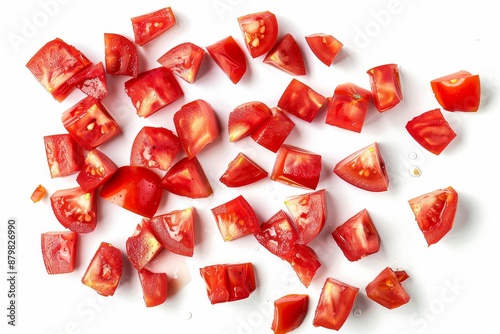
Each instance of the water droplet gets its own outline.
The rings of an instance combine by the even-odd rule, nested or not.
[[[270,192],[274,191],[274,187],[272,186],[270,186],[269,189],[269,191],[272,191]]]
[[[275,200],[279,199],[278,198],[278,195],[274,195],[273,198]]]
[[[422,171],[421,170],[418,166],[413,166],[413,165],[409,167],[408,171],[411,176],[416,177],[420,177],[422,175]]]
[[[417,159],[418,156],[416,152],[410,152],[408,155],[409,158],[413,160]]]
[[[259,247],[257,245],[255,248],[255,251],[259,251]]]
[[[284,285],[290,285],[290,281],[288,280],[287,279],[284,283],[286,284]]]
[[[361,308],[357,307],[356,306],[353,310],[353,316],[357,318],[360,318],[362,316],[363,312]]]
[[[186,320],[190,320],[192,317],[192,313],[188,311],[188,312],[185,313],[185,318]]]

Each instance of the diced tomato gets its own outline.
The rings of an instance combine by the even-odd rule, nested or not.
[[[250,135],[251,133],[267,119],[272,116],[272,112],[267,105],[259,101],[250,101],[242,104],[233,109],[229,114],[228,123],[229,142],[235,142]]]
[[[452,229],[454,222],[458,205],[458,194],[451,186],[443,189],[438,189],[425,194],[421,195],[409,200],[409,204],[414,214],[419,227],[423,234],[429,246],[436,243],[440,240]]]
[[[175,210],[168,213],[155,216],[149,220],[149,226],[155,237],[162,245],[166,249],[174,253],[185,256],[192,257],[194,253],[195,241],[195,207],[190,207],[182,210]]]
[[[103,185],[100,192],[100,197],[109,201],[125,209],[148,218],[152,217],[156,212],[159,206],[163,192],[163,190],[160,185],[161,179],[154,171],[148,168],[139,166],[121,166],[116,171]]]
[[[295,123],[279,108],[275,107],[271,109],[273,116],[267,119],[251,133],[251,137],[255,142],[269,150],[276,153],[291,132],[295,126]]]
[[[75,141],[71,135],[67,134],[58,134],[54,135],[44,136],[44,143],[47,161],[49,167],[51,178],[67,176],[79,172],[84,164],[84,155],[82,147]]]
[[[305,37],[307,43],[311,50],[319,60],[327,66],[331,66],[334,60],[342,48],[343,44],[331,35],[321,33],[312,34]]]
[[[166,273],[154,273],[146,269],[142,269],[138,271],[138,274],[142,289],[143,293],[143,297],[146,307],[154,307],[163,304],[166,300],[168,296],[168,277]]]
[[[260,226],[260,231],[254,235],[258,242],[265,247],[268,251],[284,260],[291,257],[295,251],[295,243],[299,241],[299,236],[292,222],[288,216],[283,210],[280,210]]]
[[[171,71],[164,67],[160,66],[143,72],[136,77],[132,78],[125,82],[125,92],[130,98],[134,107],[137,109],[137,116],[147,118],[159,110],[184,96],[184,92]]]
[[[86,68],[76,74],[68,80],[68,84],[74,86],[79,89],[85,94],[93,97],[100,101],[107,96],[108,92],[107,82],[103,62],[98,63]]]
[[[77,176],[76,181],[84,191],[91,191],[103,185],[114,173],[118,167],[110,158],[98,149],[89,150],[85,159],[85,164]]]
[[[239,187],[247,185],[256,182],[265,178],[269,175],[265,170],[250,159],[244,154],[240,152],[229,164],[226,170],[219,180],[228,187]]]
[[[190,42],[186,42],[177,45],[170,49],[157,60],[160,64],[168,69],[180,78],[189,83],[194,83],[196,79],[204,57],[205,50],[198,46]]]
[[[80,146],[86,150],[90,150],[101,145],[115,137],[121,133],[121,128],[111,115],[105,106],[97,99],[91,96],[88,96],[81,100],[62,114],[61,118],[63,125],[69,133]]]
[[[379,148],[378,143],[375,142],[351,154],[337,163],[333,170],[335,174],[348,183],[361,189],[374,192],[380,192],[388,190],[389,180],[386,168],[385,162]]]
[[[142,219],[140,223],[136,227],[132,235],[128,237],[125,244],[126,246],[126,251],[128,258],[133,266],[137,270],[141,270],[156,256],[163,250],[163,247],[154,235],[149,223],[149,219]]]
[[[253,263],[242,263],[240,264],[219,264],[207,266],[200,269],[200,274],[206,284],[207,294],[211,304],[236,301],[248,298],[252,292],[256,290],[256,284]]]
[[[346,257],[350,261],[357,261],[371,254],[378,252],[380,248],[380,237],[370,216],[368,210],[364,209],[339,226],[332,232],[332,236]]]
[[[264,63],[271,65],[291,75],[305,75],[306,71],[305,64],[303,59],[302,52],[295,39],[289,32],[277,42],[274,46],[267,54],[264,59]]]
[[[221,235],[224,241],[230,241],[249,235],[256,233],[260,231],[260,224],[257,216],[254,210],[243,196],[240,195],[227,202],[210,209],[213,215]]]
[[[307,314],[309,302],[309,296],[306,294],[290,294],[283,296],[274,301],[274,314],[271,328],[275,334],[283,334],[288,333],[299,327],[301,325]]]
[[[316,327],[322,327],[339,331],[349,316],[354,304],[359,288],[350,285],[329,277],[325,280],[316,309],[313,321],[313,325]]]
[[[219,127],[217,118],[215,112],[210,104],[204,100],[198,99],[184,105],[174,114],[173,118],[176,131],[181,143],[181,145],[188,158],[192,158],[200,152],[209,144],[219,137]]]
[[[151,168],[157,168],[166,171],[171,167],[178,153],[181,149],[179,138],[171,130],[162,127],[144,126],[137,134],[132,144],[130,160],[130,165],[141,166]]]
[[[307,244],[313,240],[322,230],[325,224],[327,214],[326,193],[327,192],[323,189],[316,191],[287,197],[284,202],[291,215],[298,232],[301,243]]]
[[[213,194],[213,191],[208,179],[198,159],[194,157],[191,159],[185,157],[172,166],[163,177],[160,184],[162,188],[174,194],[190,198],[206,198]]]
[[[372,95],[375,107],[380,112],[384,112],[394,107],[402,101],[403,97],[400,78],[399,69],[397,64],[384,64],[370,69],[367,71],[369,78]]]
[[[63,231],[61,232],[45,232],[41,234],[41,247],[44,264],[48,274],[60,274],[73,272],[75,267],[75,263],[77,248],[78,234],[73,231]]]
[[[110,296],[114,295],[122,276],[122,255],[120,250],[111,244],[103,241],[99,246],[90,263],[82,279],[83,284],[95,290],[99,294],[103,296]]]
[[[247,68],[247,61],[243,51],[231,35],[221,40],[206,47],[209,54],[214,61],[226,75],[234,84],[238,83],[246,72]]]
[[[359,133],[361,132],[369,105],[371,98],[371,92],[352,83],[345,83],[339,85],[336,87],[332,98],[328,106],[325,123],[331,125]]]
[[[111,75],[122,75],[136,77],[139,73],[139,57],[136,45],[126,37],[122,35],[114,33],[104,33],[105,55],[105,62],[106,72]]]
[[[317,257],[316,253],[310,246],[303,244],[299,243],[295,243],[294,251],[290,257],[285,260],[289,262],[302,284],[307,288],[311,283],[317,271],[321,267],[321,263]]]
[[[299,118],[310,123],[312,122],[325,102],[326,98],[302,82],[294,78],[293,78],[282,94],[277,105],[280,109],[286,111]]]
[[[389,309],[393,309],[401,306],[409,302],[410,297],[402,285],[400,280],[394,271],[387,266],[382,272],[375,277],[365,288],[368,298]],[[406,277],[403,275],[399,277]]]
[[[275,14],[268,11],[258,12],[245,15],[238,17],[237,20],[240,28],[242,32],[246,47],[252,58],[256,58],[270,51],[277,41],[278,33],[278,23]]]
[[[171,28],[176,24],[176,19],[171,7],[166,7],[148,13],[133,17],[131,19],[135,43],[140,46],[142,46],[150,42]]]
[[[431,87],[436,99],[443,109],[449,111],[454,111],[475,112],[479,109],[481,94],[481,87],[479,75],[474,75],[467,71],[462,70],[457,72],[453,73],[431,80]]]
[[[448,123],[439,109],[433,109],[417,116],[412,119],[406,124],[406,128],[409,133],[420,145],[433,154],[438,155],[445,149],[456,136],[456,134]]]
[[[76,187],[72,188],[59,190],[53,193],[50,197],[51,206],[55,216],[60,223],[66,228],[78,233],[90,233],[96,228],[98,215],[97,206],[97,202],[94,191],[87,192],[80,187]]]
[[[30,197],[31,200],[35,203],[40,202],[38,201],[42,200],[46,193],[46,190],[44,186],[40,184],[41,185],[38,185],[32,193]]]
[[[322,156],[291,145],[282,145],[277,153],[271,176],[272,180],[287,184],[294,186],[315,189],[318,185],[322,167]]]
[[[87,67],[91,66],[91,63],[84,54],[74,47],[68,44],[60,38],[56,38],[48,42],[39,49],[28,62],[26,66],[35,77],[56,100],[60,102],[64,100],[73,90],[76,86],[68,84],[68,80]]]

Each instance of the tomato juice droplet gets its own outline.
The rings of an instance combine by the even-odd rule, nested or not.
[[[409,167],[408,171],[411,176],[415,177],[419,177],[423,174],[422,173],[421,169],[417,166],[412,165],[412,166]]]

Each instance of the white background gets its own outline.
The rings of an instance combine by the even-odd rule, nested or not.
[[[498,178],[496,150],[499,142],[497,90],[500,84],[498,41],[499,23],[490,1],[332,1],[327,9],[324,2],[212,0],[204,1],[95,1],[29,0],[3,3],[0,11],[1,37],[2,146],[0,250],[2,271],[7,273],[7,219],[16,217],[18,245],[17,328],[7,326],[7,279],[0,279],[0,332],[55,334],[65,333],[148,332],[228,334],[270,333],[274,299],[288,293],[307,293],[310,297],[309,313],[297,333],[326,333],[330,330],[311,326],[315,308],[325,277],[332,277],[360,288],[353,312],[340,332],[346,333],[474,333],[478,327],[498,330],[496,303],[499,297],[494,270],[498,263]],[[250,236],[224,244],[208,209],[243,193],[263,222],[284,206],[284,197],[309,191],[265,180],[241,189],[228,189],[218,181],[230,160],[242,151],[270,173],[275,156],[248,138],[236,143],[228,143],[227,120],[229,110],[242,103],[257,99],[273,107],[292,77],[247,55],[249,72],[234,86],[207,55],[196,84],[180,83],[186,96],[146,119],[139,119],[123,90],[124,78],[108,77],[110,95],[103,101],[123,129],[123,135],[100,147],[119,165],[128,164],[130,145],[137,131],[146,124],[173,128],[172,115],[182,104],[201,97],[215,108],[221,127],[221,137],[198,156],[215,192],[210,198],[196,201],[165,194],[159,213],[194,205],[198,213],[194,258],[183,258],[163,252],[151,266],[170,274],[170,296],[162,306],[145,308],[139,281],[132,267],[125,261],[123,277],[114,297],[103,298],[79,282],[100,241],[110,242],[125,252],[125,241],[141,218],[112,204],[99,200],[100,221],[95,231],[80,238],[76,270],[70,274],[48,276],[40,252],[40,233],[62,229],[51,212],[48,196],[35,205],[28,198],[40,182],[50,192],[75,186],[75,176],[50,180],[42,139],[44,135],[66,132],[60,121],[60,114],[84,96],[77,91],[60,104],[51,98],[24,65],[42,45],[58,36],[79,49],[95,63],[104,59],[103,32],[114,32],[133,38],[130,17],[171,5],[179,23],[174,28],[140,50],[142,71],[159,65],[155,60],[174,45],[187,40],[204,47],[231,34],[243,48],[242,37],[236,20],[238,16],[269,9],[278,16],[280,35],[291,32],[302,48],[308,74],[297,78],[326,96],[331,96],[336,85],[349,81],[369,89],[367,69],[390,61],[400,66],[404,99],[395,109],[379,114],[372,106],[360,135],[326,125],[324,109],[311,125],[295,118],[296,127],[287,142],[313,151],[323,156],[323,167],[319,189],[328,189],[328,223],[312,245],[323,265],[308,289],[302,286],[288,264],[271,255]],[[481,75],[482,99],[478,113],[443,113],[458,136],[439,157],[424,151],[403,129],[407,121],[425,111],[439,107],[430,88],[429,80],[463,69]],[[410,198],[451,184],[461,196],[454,229],[439,243],[428,248],[407,203]],[[210,305],[198,269],[207,264],[253,261],[259,287],[248,299],[233,303]],[[375,141],[379,143],[390,174],[390,187],[386,193],[369,193],[346,184],[331,172],[338,160]],[[383,240],[380,252],[353,264],[346,260],[330,235],[334,228],[365,207],[369,211]],[[386,266],[407,271],[411,278],[403,283],[412,298],[408,304],[390,311],[367,299],[363,288]],[[309,51],[303,36],[317,32],[330,33],[345,44],[333,66],[327,68]],[[413,165],[422,169],[422,177],[411,177],[407,169]]]

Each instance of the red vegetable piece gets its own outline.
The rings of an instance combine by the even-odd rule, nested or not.
[[[239,264],[220,264],[207,266],[200,269],[200,274],[206,284],[207,294],[211,304],[236,301],[248,298],[252,292],[256,290],[256,284],[254,270],[252,263],[241,263]]]
[[[304,244],[299,243],[295,243],[295,248],[290,257],[285,260],[289,262],[301,282],[305,287],[309,287],[317,271],[321,266],[321,262],[318,260],[316,252],[309,246]]]
[[[389,309],[393,309],[401,306],[409,302],[410,297],[402,285],[400,279],[392,269],[388,267],[381,271],[365,288],[368,298]],[[404,275],[400,277],[406,276]]]
[[[271,328],[275,334],[283,334],[288,333],[299,327],[302,323],[307,313],[309,302],[309,296],[306,294],[290,294],[283,296],[274,301],[274,314]]]
[[[209,54],[214,61],[226,75],[234,84],[238,83],[246,72],[247,68],[247,63],[245,55],[243,51],[231,35],[221,40],[206,47]]]
[[[258,181],[267,177],[268,173],[254,162],[250,159],[244,154],[240,152],[229,164],[226,170],[219,180],[228,187],[241,187]]]
[[[143,268],[138,273],[139,278],[141,285],[143,293],[143,297],[146,307],[154,307],[163,304],[166,300],[168,296],[168,277],[166,273],[155,273]]]
[[[134,77],[137,77],[139,73],[139,56],[136,44],[123,35],[112,33],[104,33],[105,55],[105,63],[106,73],[113,75],[122,75]]]
[[[77,248],[78,234],[72,231],[63,231],[61,232],[45,232],[41,234],[41,247],[44,264],[48,274],[61,274],[73,272],[75,265],[75,261]]]
[[[334,60],[342,48],[343,44],[331,35],[321,33],[312,34],[305,37],[307,43],[311,50],[318,59],[327,66],[331,66]]]
[[[157,168],[166,171],[171,167],[178,153],[181,149],[179,138],[170,130],[166,128],[160,127],[144,126],[137,134],[132,144],[130,160],[130,165],[141,166],[151,168]]]
[[[256,233],[260,231],[260,224],[257,216],[254,210],[243,196],[240,195],[235,198],[225,203],[219,205],[211,209],[213,215],[221,235],[224,241],[232,241],[242,237]]]
[[[475,112],[479,109],[481,94],[481,87],[479,75],[474,75],[467,71],[462,70],[457,72],[453,73],[431,80],[431,87],[436,99],[443,109],[449,111],[454,111]]]
[[[258,12],[245,15],[238,17],[237,19],[240,29],[242,32],[246,47],[252,58],[256,58],[269,52],[276,42],[278,35],[278,24],[276,16],[272,13],[268,11]]]
[[[282,94],[278,102],[278,107],[282,110],[286,111],[295,116],[307,122],[311,123],[314,119],[327,99],[322,95],[312,89],[307,85],[300,81],[294,78],[290,82]]]
[[[233,109],[229,114],[228,124],[229,142],[235,142],[250,135],[253,131],[272,115],[271,109],[265,104],[259,101],[250,101],[242,104]]]
[[[282,37],[267,54],[264,59],[264,63],[271,65],[291,75],[306,75],[306,70],[301,50],[293,36],[289,33]]]
[[[83,190],[88,191],[94,190],[104,184],[114,173],[118,167],[110,158],[98,149],[89,150],[85,159],[85,164],[77,176],[76,180],[77,182]]]
[[[104,67],[103,63],[101,62],[86,68],[76,74],[67,81],[69,85],[74,86],[79,89],[85,94],[89,96],[93,97],[98,100],[101,100],[108,95],[108,90]]]
[[[51,206],[54,214],[58,221],[66,228],[77,233],[91,233],[96,227],[98,214],[97,207],[97,203],[94,191],[88,192],[79,187],[72,188],[59,190],[53,193],[50,197]]]
[[[280,210],[260,226],[260,231],[254,235],[258,242],[273,254],[284,260],[289,258],[295,254],[295,245],[299,240],[299,236],[292,222],[288,216],[283,210]]]
[[[110,296],[114,295],[122,276],[122,255],[120,250],[111,244],[103,241],[99,246],[90,263],[82,279],[83,284],[95,290],[99,294],[103,296]]]
[[[168,69],[180,78],[189,83],[194,83],[197,77],[205,52],[201,47],[189,42],[185,42],[177,45],[170,49],[157,60],[160,64]]]
[[[167,172],[162,179],[160,185],[166,190],[177,195],[192,198],[205,198],[212,195],[213,191],[206,175],[198,159],[195,157],[191,159],[185,157],[173,165]]]
[[[155,238],[148,219],[142,219],[140,223],[136,227],[132,235],[128,237],[125,244],[126,246],[126,252],[129,259],[134,268],[138,271],[142,269],[163,250],[161,243]]]
[[[373,100],[376,108],[380,112],[384,112],[394,107],[403,100],[399,70],[397,64],[384,64],[370,69],[367,71],[369,78]]]
[[[40,184],[40,185],[37,186],[30,197],[31,200],[35,203],[40,202],[38,201],[42,200],[46,193],[46,190],[44,186]]]
[[[164,33],[176,24],[176,19],[171,7],[166,7],[148,13],[133,17],[131,19],[135,43],[140,46],[143,46]]]
[[[255,142],[269,150],[276,153],[296,125],[280,108],[270,108],[273,116],[267,119],[258,127],[250,135]]]
[[[82,147],[75,141],[71,135],[67,134],[57,134],[55,135],[43,136],[46,156],[50,172],[51,178],[67,176],[79,172],[84,164],[84,155]]]

